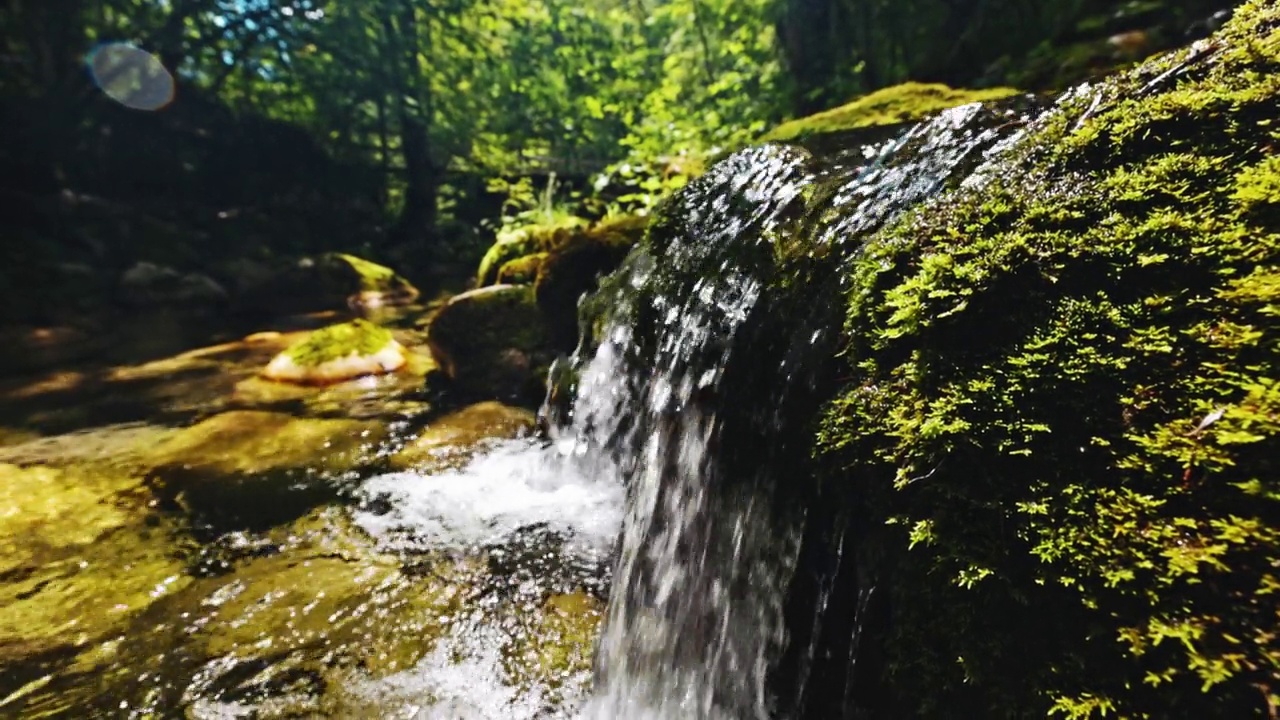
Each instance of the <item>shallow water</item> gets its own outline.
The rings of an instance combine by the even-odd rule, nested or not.
[[[320,390],[273,386],[255,378],[256,369],[296,336],[286,333],[222,342],[127,364],[80,365],[0,382],[0,408],[12,428],[0,436],[0,717],[256,717],[540,718],[569,716],[589,685],[591,652],[607,594],[610,551],[621,517],[622,489],[544,444],[511,438],[523,416],[491,406],[472,414],[438,414],[421,395],[421,375],[361,380]],[[401,449],[429,437],[430,456]]]

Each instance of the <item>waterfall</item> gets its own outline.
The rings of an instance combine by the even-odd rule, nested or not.
[[[821,589],[810,598],[795,570],[805,544],[842,545],[840,522],[810,508],[819,493],[802,474],[804,458],[788,447],[789,421],[812,415],[839,338],[841,258],[855,251],[859,240],[905,210],[965,178],[1010,142],[1018,127],[1016,111],[974,106],[947,112],[878,146],[860,146],[820,162],[800,148],[769,146],[747,149],[721,162],[671,200],[656,221],[647,242],[602,293],[609,309],[596,353],[582,368],[572,417],[553,433],[563,452],[618,476],[627,489],[627,502],[605,625],[597,648],[595,689],[582,712],[588,720],[757,719],[804,711],[807,680],[824,639],[820,627],[828,611],[864,616],[873,582],[864,576],[849,608],[829,608],[842,563],[818,568]],[[857,637],[847,637],[842,650],[852,656]],[[846,625],[856,635],[863,619],[856,617]],[[806,632],[788,632],[796,624],[810,625]],[[784,658],[797,667],[779,671]]]

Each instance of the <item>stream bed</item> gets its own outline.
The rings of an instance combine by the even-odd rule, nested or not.
[[[419,388],[431,362],[413,322],[394,330],[419,360],[398,376],[362,379],[322,389],[276,385],[256,378],[257,370],[307,328],[306,324],[113,362],[84,363],[0,381],[0,718],[275,718],[279,717],[548,718],[573,716],[589,684],[592,653],[608,590],[612,548],[622,519],[622,486],[602,468],[584,466],[570,450],[531,438],[532,413],[491,402],[445,412],[432,407]]]

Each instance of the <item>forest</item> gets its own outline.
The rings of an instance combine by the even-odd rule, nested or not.
[[[7,322],[50,322],[111,305],[119,275],[140,261],[208,276],[232,292],[261,263],[342,249],[383,261],[425,285],[468,274],[498,230],[645,210],[719,157],[757,140],[782,121],[833,108],[870,92],[912,81],[970,89],[1002,87],[1049,93],[1208,33],[1221,3],[1079,0],[1047,3],[1030,0],[646,0],[578,2],[503,0],[321,2],[317,0],[13,0],[0,9],[5,72],[0,80],[0,125],[8,139],[0,155],[0,198],[7,218],[0,290]],[[127,99],[134,75],[110,72],[113,42],[150,53],[133,70],[170,75],[172,99],[137,110]]]

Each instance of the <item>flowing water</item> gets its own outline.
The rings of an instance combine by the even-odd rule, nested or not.
[[[57,507],[9,512],[13,540],[0,579],[11,605],[0,611],[0,715],[43,717],[352,717],[629,720],[752,720],[817,712],[810,690],[824,663],[851,668],[874,578],[860,577],[850,593],[836,581],[853,561],[838,517],[804,475],[796,418],[810,415],[823,392],[839,342],[840,267],[867,233],[944,188],[974,180],[1027,121],[1017,111],[954,109],[887,142],[817,158],[802,149],[768,146],[742,151],[719,164],[674,199],[642,248],[596,299],[599,343],[561,374],[576,379],[576,399],[543,440],[476,436],[420,463],[396,461],[421,430],[451,422],[413,404],[413,395],[355,385],[334,397],[257,397],[241,375],[203,396],[180,422],[79,423],[80,435],[6,439],[0,457],[16,505],[20,492],[45,493]],[[159,382],[158,397],[170,403],[195,390],[191,369],[211,356],[190,353],[148,370],[118,369]],[[264,359],[250,353],[239,360],[255,367]]]

